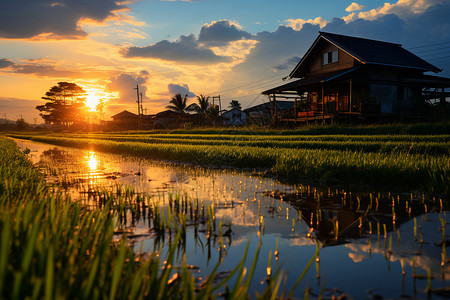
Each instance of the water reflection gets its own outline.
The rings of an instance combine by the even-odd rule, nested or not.
[[[185,222],[186,231],[179,243],[179,257],[186,255],[189,264],[198,267],[198,278],[208,274],[218,261],[223,261],[218,272],[227,272],[240,261],[246,245],[250,240],[250,253],[255,253],[257,245],[261,244],[261,253],[251,290],[259,290],[268,272],[274,273],[280,267],[289,274],[285,287],[291,288],[308,261],[319,247],[320,259],[312,265],[305,280],[299,287],[297,296],[301,297],[306,286],[311,289],[310,295],[319,294],[322,289],[329,298],[345,293],[356,299],[406,296],[411,297],[424,297],[427,284],[427,277],[431,275],[434,292],[446,292],[450,270],[447,253],[450,227],[446,219],[447,208],[446,199],[428,197],[421,193],[393,193],[377,191],[350,191],[346,189],[305,185],[290,186],[272,179],[235,171],[214,170],[177,165],[127,157],[26,142],[20,144],[33,150],[32,160],[43,170],[49,181],[64,187],[71,194],[73,199],[93,208],[104,205],[109,199],[108,193],[95,193],[103,188],[116,195],[120,194],[123,201],[114,204],[121,208],[117,216],[117,237],[125,233],[137,252],[154,251],[164,256],[176,233],[166,225]],[[267,265],[269,252],[273,256],[271,268]]]
[[[87,159],[86,161],[89,168],[91,172],[97,171],[98,161],[97,157],[94,151],[90,151],[88,156],[85,158]]]

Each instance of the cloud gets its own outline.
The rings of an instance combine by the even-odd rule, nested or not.
[[[291,70],[296,66],[301,59],[301,57],[296,56],[292,56],[284,61],[284,62],[273,67],[276,72],[280,71]]]
[[[286,20],[287,24],[286,26],[289,27],[293,28],[293,29],[298,31],[302,29],[305,23],[306,24],[319,25],[320,27],[321,28],[327,25],[328,22],[321,17],[316,17],[318,18],[306,20],[302,19],[288,19]]]
[[[15,63],[8,59],[0,59],[0,69],[3,68],[7,68],[15,64]]]
[[[201,46],[196,38],[192,34],[188,36],[181,36],[177,41],[173,42],[166,40],[161,41],[155,44],[144,47],[131,47],[122,49],[121,54],[127,58],[148,58],[159,59],[174,62],[185,64],[213,64],[229,62],[231,61],[231,57],[217,55],[209,48]]]
[[[446,2],[445,0],[400,0],[396,3],[392,4],[388,2],[384,3],[384,5],[375,9],[372,9],[368,11],[360,12],[357,17],[361,19],[371,20],[375,20],[385,15],[394,14],[399,17],[405,19],[412,16],[416,14],[420,14],[426,11],[428,8],[438,4],[442,4]]]
[[[14,64],[12,67],[12,72],[22,74],[32,74],[39,77],[47,77],[68,78],[72,78],[81,75],[81,73],[76,71],[62,70],[57,69],[54,65],[34,64]]]
[[[127,7],[119,3],[115,0],[98,0],[94,1],[90,0],[64,1],[59,2],[30,0],[11,1],[3,1],[0,13],[0,38],[17,39],[81,39],[86,37],[88,34],[79,27],[79,23],[84,20],[92,20],[98,22],[102,22],[109,18],[113,17],[115,12],[127,9]]]
[[[178,93],[180,93],[182,96],[187,95],[189,99],[190,98],[197,96],[189,90],[189,88],[187,84],[180,84],[182,85],[174,84],[169,84],[168,86],[168,90],[170,95],[174,95]]]
[[[239,24],[232,22],[228,20],[222,20],[218,21],[215,21],[210,24],[203,25],[200,31],[199,38],[198,37],[199,42],[205,43],[209,45],[219,46],[228,44],[230,42],[236,41],[244,39],[249,39],[253,36],[251,34],[243,30]]]
[[[344,10],[348,11],[346,12],[359,11],[366,7],[363,5],[358,4],[354,2],[352,3]]]
[[[137,93],[136,88],[139,84],[139,91],[142,95],[144,100],[148,97],[146,96],[147,90],[146,84],[149,78],[149,74],[145,69],[138,74],[133,74],[123,73],[117,76],[113,77],[109,79],[109,83],[106,87],[109,92],[115,92],[119,94],[119,96],[116,100],[117,102],[126,103],[135,103],[137,100]]]

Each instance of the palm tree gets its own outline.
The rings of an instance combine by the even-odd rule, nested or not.
[[[166,106],[166,108],[175,112],[182,113],[186,113],[187,109],[187,103],[186,105],[187,99],[187,93],[183,98],[180,93],[178,93],[174,95],[169,102],[171,105]]]
[[[198,108],[196,109],[199,114],[205,115],[207,110],[208,110],[209,104],[209,96],[206,97],[205,95],[201,94],[199,95],[201,96],[197,96],[197,100],[198,102],[197,106]]]
[[[237,108],[235,109],[241,110],[242,108],[242,107],[239,101],[235,100],[232,100],[229,105],[229,108],[232,109]]]

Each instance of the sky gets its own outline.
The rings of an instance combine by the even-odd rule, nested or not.
[[[398,43],[444,71],[434,75],[450,77],[450,0],[404,0],[392,1],[366,0],[357,2],[340,0],[122,0],[2,0],[0,4],[0,119],[6,117],[12,121],[22,117],[31,124],[44,122],[35,107],[46,102],[40,98],[53,86],[62,81],[73,82],[84,88],[94,98],[105,100],[105,109],[98,119],[111,120],[111,116],[124,110],[137,113],[136,92],[135,88],[138,84],[143,97],[144,112],[151,114],[163,111],[173,95],[179,93],[188,95],[190,103],[195,102],[198,95],[221,96],[222,110],[227,108],[231,100],[239,100],[244,108],[269,101],[261,92],[284,83],[281,79],[290,73],[321,31]]]

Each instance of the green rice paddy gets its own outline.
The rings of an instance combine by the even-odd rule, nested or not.
[[[19,135],[13,136],[52,144],[122,154],[207,166],[262,170],[289,182],[301,182],[307,180],[331,180],[342,183],[415,187],[435,192],[449,193],[450,171],[450,134],[440,134],[449,126],[439,125],[426,127],[417,125],[403,126],[395,126],[363,127],[347,128],[347,134],[328,134],[334,132],[342,132],[346,128],[334,127],[326,128],[314,127],[307,131],[280,131],[274,135],[269,135],[267,131],[227,130],[220,132],[216,130],[163,132],[98,133],[88,134],[73,133],[69,134]],[[393,131],[401,134],[378,134],[384,131]],[[403,134],[409,131],[424,132],[423,134]]]
[[[66,299],[70,298],[93,299],[135,299],[139,298],[160,299],[210,299],[221,292],[226,299],[247,299],[259,250],[254,256],[251,268],[247,274],[243,265],[247,259],[248,249],[243,254],[242,259],[226,277],[217,282],[214,269],[204,281],[198,282],[187,264],[175,265],[175,253],[186,238],[186,221],[207,223],[211,234],[217,229],[216,236],[222,238],[221,225],[216,228],[213,208],[200,208],[179,197],[170,198],[168,208],[164,210],[148,197],[140,196],[131,189],[118,186],[115,190],[93,192],[92,196],[99,204],[96,209],[90,210],[46,184],[44,177],[40,174],[12,140],[0,138],[0,234],[0,299]],[[151,253],[135,253],[126,233],[118,231],[126,210],[138,211],[147,215],[156,235],[170,236],[170,245],[166,257],[161,257],[158,249]],[[266,299],[283,293],[280,287],[282,274],[279,269],[274,276],[268,277],[266,287],[257,298]],[[233,275],[238,277],[229,286],[225,289]]]

